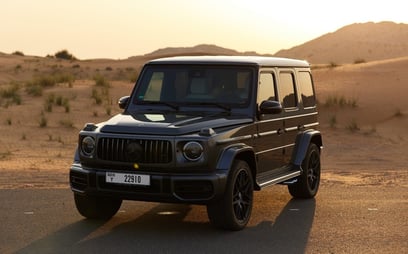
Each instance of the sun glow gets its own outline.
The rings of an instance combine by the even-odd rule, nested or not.
[[[0,27],[2,34],[1,52],[9,53],[19,50],[27,54],[43,56],[54,53],[62,49],[67,49],[80,59],[93,58],[126,58],[130,56],[145,54],[160,48],[193,46],[199,44],[212,44],[241,51],[252,51],[273,54],[281,49],[290,48],[353,23],[391,21],[398,23],[408,23],[408,17],[405,12],[405,4],[400,0],[378,1],[365,2],[344,0],[336,2],[319,0],[311,1],[270,1],[256,0],[252,1],[234,0],[219,1],[215,0],[201,1],[179,0],[170,1],[162,0],[142,0],[138,1],[126,0],[119,1],[108,0],[100,1],[96,0],[82,1],[77,0],[67,1],[56,1],[4,0],[2,4],[2,15],[0,15]]]

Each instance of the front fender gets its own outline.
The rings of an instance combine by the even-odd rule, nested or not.
[[[76,149],[74,156],[74,162],[80,162],[80,158],[78,149]]]
[[[253,148],[245,144],[241,143],[240,144],[236,144],[226,147],[221,154],[221,155],[218,160],[216,167],[217,170],[227,171],[230,169],[233,162],[236,157],[240,154],[244,152],[246,153],[248,152],[254,154]]]
[[[297,166],[301,166],[302,163],[305,157],[310,143],[314,143],[321,149],[323,145],[322,141],[322,137],[320,131],[316,130],[308,130],[306,131],[301,133],[297,135],[296,140],[295,146],[293,151],[291,160],[292,164],[296,165]]]

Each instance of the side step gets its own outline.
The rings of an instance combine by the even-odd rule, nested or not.
[[[301,174],[301,170],[300,169],[294,170],[282,172],[274,172],[267,174],[263,174],[261,175],[256,179],[259,186],[262,188],[272,185],[279,184],[292,184],[298,181],[295,178]]]

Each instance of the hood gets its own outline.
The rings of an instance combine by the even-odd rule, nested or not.
[[[197,132],[204,128],[210,127],[214,129],[219,128],[243,124],[252,122],[252,119],[246,116],[234,116],[212,115],[202,116],[179,113],[170,113],[166,112],[166,114],[155,113],[143,114],[138,113],[130,115],[131,114],[120,114],[115,116],[106,122],[103,123],[100,130],[101,132],[110,133],[137,134],[162,135],[167,135],[171,136],[187,134]]]

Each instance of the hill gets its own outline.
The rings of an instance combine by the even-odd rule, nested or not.
[[[387,59],[408,56],[408,24],[398,24],[391,22],[383,22],[377,23],[369,22],[367,23],[357,23],[346,26],[332,33],[326,34],[303,44],[292,48],[278,51],[274,56],[305,59],[312,63],[319,64],[335,63],[338,64]]]
[[[201,44],[191,47],[168,47],[157,50],[147,54],[143,55],[144,58],[152,58],[165,57],[185,55],[262,55],[255,52],[256,51],[240,52],[235,50],[222,47],[216,45],[208,44]],[[140,58],[140,56],[134,56],[133,58]],[[268,55],[271,56],[273,55]]]

